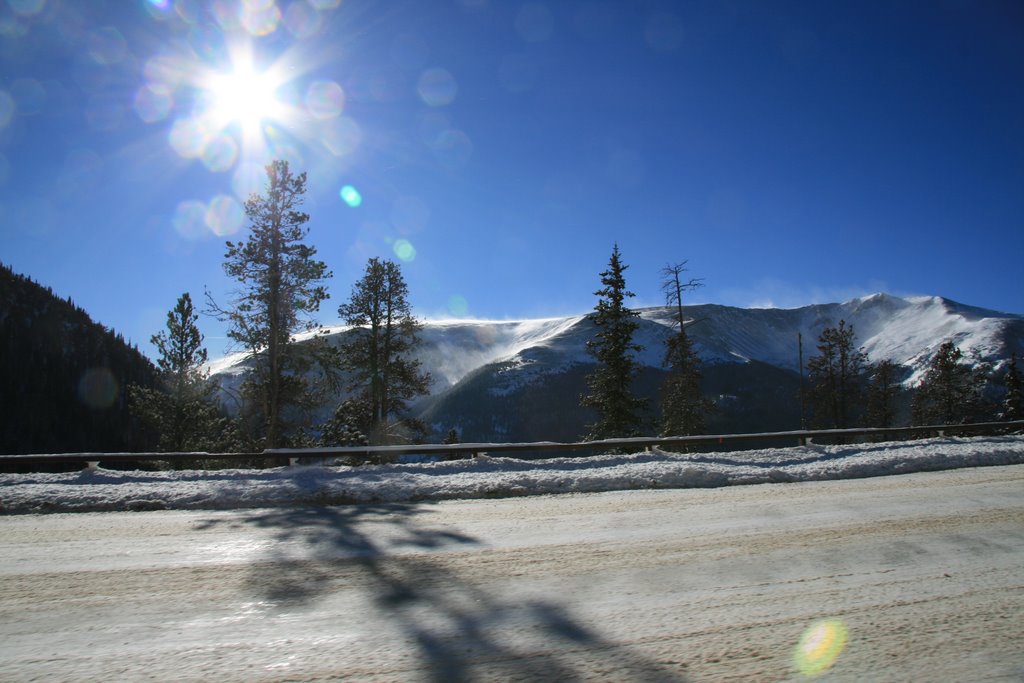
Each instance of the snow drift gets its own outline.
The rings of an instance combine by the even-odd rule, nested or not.
[[[857,478],[978,466],[1024,464],[1024,436],[999,437],[943,438],[916,441],[834,446],[810,446],[723,453],[675,454],[655,449],[631,455],[609,455],[529,461],[483,456],[474,459],[448,462],[350,467],[301,466],[261,470],[182,471],[157,472],[96,470],[57,474],[0,474],[0,510],[6,514],[21,513],[171,509],[221,509],[439,500],[657,488],[688,488]]]

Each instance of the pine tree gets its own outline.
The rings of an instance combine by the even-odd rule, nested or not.
[[[322,446],[362,446],[369,445],[369,440],[365,433],[370,421],[370,416],[367,402],[352,399],[348,399],[338,406],[330,419],[322,426],[319,443]]]
[[[848,327],[842,319],[837,327],[826,328],[819,337],[817,348],[821,354],[808,359],[808,368],[811,405],[815,424],[821,427],[842,429],[849,427],[851,422],[850,412],[859,394],[860,383],[868,355],[860,348],[854,346],[854,330],[852,325]]]
[[[173,395],[182,396],[197,389],[209,393],[209,389],[205,387],[206,374],[201,367],[208,359],[207,351],[202,345],[203,337],[196,324],[199,318],[194,309],[190,294],[186,291],[179,298],[174,309],[168,312],[166,325],[167,333],[162,331],[151,337],[151,342],[160,354],[157,365],[165,381],[169,383]]]
[[[408,401],[427,392],[430,379],[428,374],[420,371],[420,362],[410,356],[419,342],[418,332],[423,326],[412,314],[408,298],[408,289],[398,265],[391,261],[371,258],[362,279],[353,286],[350,301],[340,306],[338,312],[342,319],[354,328],[342,344],[343,367],[349,371],[354,388],[368,401],[370,418],[369,433],[373,443],[387,443],[396,437],[391,418],[404,412]],[[406,419],[407,426],[413,424]]]
[[[682,300],[682,292],[703,286],[700,279],[692,279],[684,283],[680,278],[685,269],[685,262],[669,265],[662,269],[663,281],[662,288],[666,295],[666,305],[675,307],[675,324],[678,330],[666,340],[666,352],[663,364],[669,371],[662,387],[662,436],[682,436],[704,433],[706,416],[713,408],[713,403],[702,395],[700,360],[687,333]]]
[[[1014,421],[1024,419],[1024,389],[1022,389],[1022,379],[1016,363],[1016,356],[1014,352],[1009,360],[1004,381],[1006,392],[1002,405],[1000,416],[1003,421]]]
[[[946,340],[938,349],[923,377],[912,402],[912,412],[914,423],[919,425],[938,424],[959,424],[979,419],[986,411],[982,391],[986,381],[984,373],[962,363],[963,353],[951,340]]]
[[[601,273],[602,288],[595,292],[599,299],[590,319],[597,328],[595,338],[587,342],[587,350],[597,361],[597,368],[587,378],[589,393],[581,397],[581,405],[597,410],[597,420],[590,428],[589,440],[637,436],[641,422],[641,413],[647,402],[632,395],[632,384],[638,370],[634,355],[643,348],[632,342],[632,336],[639,326],[636,320],[639,314],[625,306],[625,298],[636,296],[626,289],[624,271],[629,267],[622,264],[617,243],[613,249],[608,269]]]
[[[870,368],[871,378],[867,389],[866,404],[863,420],[865,426],[879,428],[891,427],[895,425],[896,413],[895,400],[900,391],[898,378],[901,366],[888,359],[875,364]]]
[[[250,225],[250,235],[245,242],[227,242],[224,271],[240,284],[228,308],[223,310],[208,296],[211,311],[230,324],[227,336],[247,350],[253,367],[243,386],[243,396],[250,401],[250,412],[255,414],[258,433],[267,449],[284,445],[295,431],[296,408],[311,408],[316,399],[307,374],[316,367],[328,376],[333,360],[330,349],[320,336],[298,345],[294,336],[298,332],[318,329],[311,317],[328,296],[323,282],[332,276],[323,262],[315,259],[316,248],[306,244],[308,215],[300,210],[306,189],[306,174],[293,175],[286,161],[275,161],[266,167],[268,182],[264,194],[251,196],[244,206]]]
[[[157,361],[160,377],[161,390],[135,385],[129,386],[129,400],[133,412],[147,428],[158,434],[158,450],[172,452],[235,450],[238,440],[237,430],[229,419],[219,413],[214,397],[217,387],[208,381],[208,373],[202,368],[207,359],[207,351],[202,345],[203,337],[197,326],[198,316],[194,310],[190,294],[186,292],[180,296],[174,308],[167,315],[166,330],[151,336],[151,342],[159,353]]]

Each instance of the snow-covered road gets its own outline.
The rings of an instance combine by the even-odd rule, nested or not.
[[[700,489],[630,491],[502,499],[256,510],[20,515],[0,519],[0,681],[105,680],[246,681],[293,680],[591,680],[736,681],[801,680],[793,657],[799,638],[819,620],[830,619],[801,650],[814,664],[839,651],[828,681],[1020,681],[1024,673],[1024,464],[863,479]]]

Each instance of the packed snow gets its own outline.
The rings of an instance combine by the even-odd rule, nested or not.
[[[529,460],[480,455],[472,459],[433,463],[348,466],[301,465],[263,470],[173,471],[118,471],[99,468],[70,473],[0,474],[0,510],[5,513],[177,509],[223,509],[481,498],[659,488],[719,487],[735,485],[847,479],[960,468],[1024,463],[1024,436],[941,438],[904,442],[826,446],[816,445],[735,452],[675,454],[655,449],[635,454]]]

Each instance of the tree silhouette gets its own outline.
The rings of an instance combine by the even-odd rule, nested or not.
[[[962,363],[964,356],[962,352],[951,340],[946,340],[938,349],[923,377],[912,402],[912,416],[915,424],[957,424],[972,421],[981,417],[984,412],[984,403],[982,392],[986,379],[984,373]]]
[[[236,425],[219,411],[215,401],[216,386],[210,382],[203,366],[207,359],[207,352],[203,345],[203,337],[197,326],[198,316],[194,310],[190,294],[186,292],[180,296],[174,308],[167,313],[166,331],[161,331],[151,337],[151,342],[159,353],[157,364],[160,375],[160,389],[134,385],[129,387],[130,404],[133,412],[145,426],[158,435],[158,450],[172,452],[236,450],[240,440]]]
[[[398,265],[391,261],[370,258],[364,275],[353,287],[350,300],[338,308],[339,314],[347,324],[357,328],[351,331],[342,344],[342,361],[360,398],[368,403],[370,422],[367,426],[371,441],[376,444],[387,443],[397,436],[392,430],[391,418],[404,412],[409,400],[428,391],[429,375],[421,371],[419,361],[409,356],[419,342],[418,332],[423,326],[412,314],[408,298],[408,289]]]
[[[315,259],[316,248],[306,243],[309,216],[300,209],[306,189],[306,174],[293,175],[286,161],[274,161],[266,167],[267,187],[262,195],[253,195],[246,201],[245,210],[250,223],[250,234],[245,242],[227,242],[224,267],[226,274],[240,283],[227,309],[221,309],[208,294],[209,310],[230,324],[227,336],[246,349],[253,368],[243,385],[243,392],[256,416],[258,434],[268,448],[285,445],[295,429],[296,410],[289,412],[289,407],[310,408],[315,402],[314,393],[306,374],[316,368],[329,373],[333,360],[330,348],[315,337],[302,345],[296,343],[295,334],[319,328],[311,318],[328,295],[323,282],[332,276],[323,262]]]
[[[666,296],[666,305],[674,307],[676,332],[666,340],[666,351],[663,365],[667,368],[668,374],[662,386],[662,419],[661,430],[663,436],[682,436],[704,433],[706,416],[713,408],[713,403],[702,395],[700,361],[687,332],[683,306],[683,293],[703,286],[701,279],[693,279],[683,282],[682,275],[686,270],[686,260],[680,263],[668,265],[662,269],[662,288]]]
[[[847,326],[844,320],[840,320],[838,327],[825,328],[819,337],[817,348],[820,354],[808,360],[811,405],[815,423],[822,427],[843,429],[851,426],[850,411],[859,394],[859,385],[867,359],[866,352],[854,345],[854,326]]]
[[[632,384],[638,369],[634,354],[643,348],[633,342],[632,337],[638,326],[636,319],[639,314],[625,306],[625,298],[636,296],[626,289],[624,271],[629,267],[622,264],[619,247],[615,244],[607,270],[601,273],[602,288],[594,293],[600,298],[590,319],[597,328],[595,338],[587,342],[588,352],[597,360],[598,366],[587,378],[589,393],[581,397],[581,404],[597,411],[597,420],[591,427],[587,440],[640,435],[641,413],[647,402],[632,395]]]
[[[863,419],[864,424],[869,427],[882,428],[895,426],[896,416],[895,400],[901,390],[898,378],[900,371],[900,366],[896,363],[887,359],[871,366],[870,370],[871,378],[867,388],[865,409]]]

